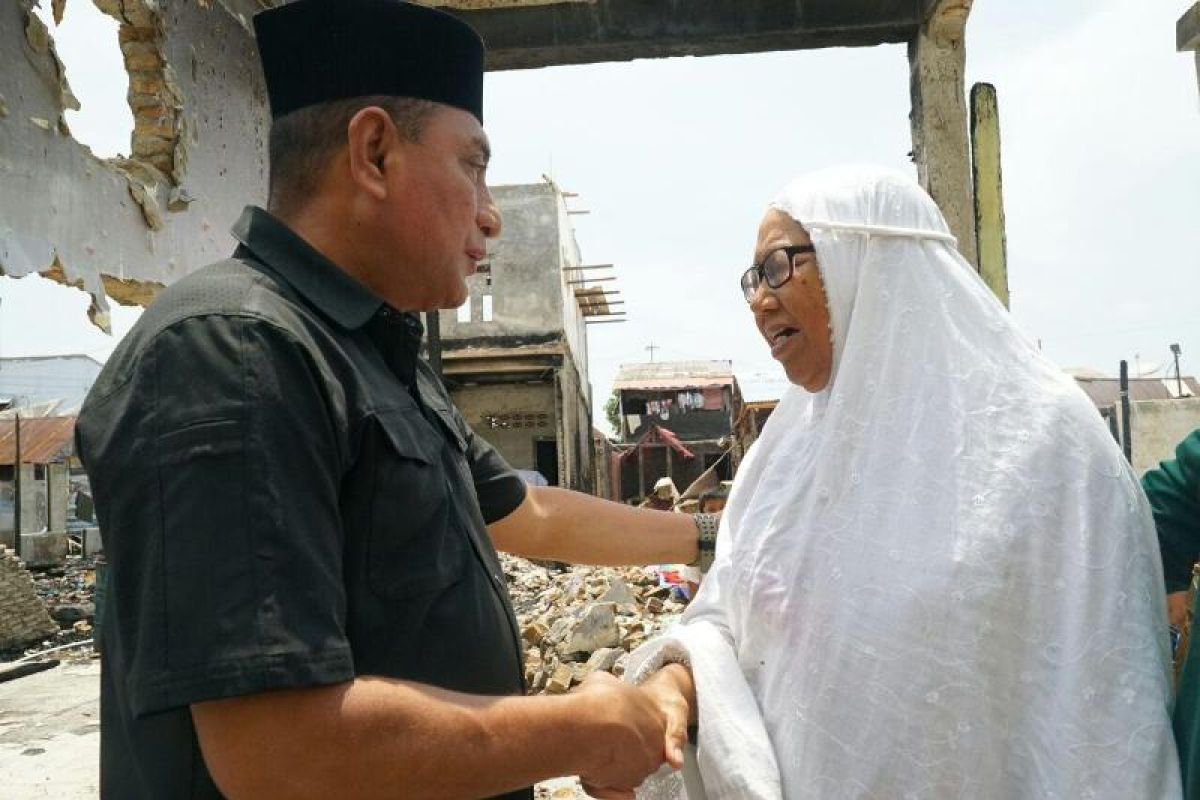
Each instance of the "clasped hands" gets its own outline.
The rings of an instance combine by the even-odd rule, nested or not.
[[[600,723],[594,763],[580,778],[584,789],[590,796],[599,800],[631,800],[637,786],[664,763],[677,770],[681,767],[689,722],[695,718],[694,687],[689,669],[679,664],[667,664],[639,686],[628,685],[606,673],[592,673],[575,692],[593,698],[594,722]]]

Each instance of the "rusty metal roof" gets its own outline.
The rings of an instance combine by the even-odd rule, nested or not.
[[[74,451],[73,437],[76,416],[24,418],[20,419],[21,447],[21,462],[28,464],[41,464],[62,461],[70,458]],[[3,418],[0,422],[0,465],[13,465],[16,460],[16,420]]]
[[[704,361],[653,362],[621,365],[613,386],[614,390],[645,390],[697,388],[732,385],[734,381],[732,362],[728,360]]]

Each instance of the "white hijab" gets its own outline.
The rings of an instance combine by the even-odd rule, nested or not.
[[[772,204],[806,227],[814,243],[831,313],[835,368],[829,386],[816,395],[791,387],[741,466],[725,513],[713,568],[677,629],[634,655],[631,673],[642,678],[666,658],[689,661],[698,684],[700,732],[698,767],[707,797],[1060,799],[1180,797],[1179,771],[1170,725],[1169,660],[1163,582],[1151,517],[1136,480],[1091,403],[1063,373],[1039,354],[955,248],[942,215],[926,193],[904,175],[868,167],[822,171],[789,184]],[[661,776],[644,786],[643,797],[680,795],[679,783]]]

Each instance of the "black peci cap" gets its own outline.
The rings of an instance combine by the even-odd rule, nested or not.
[[[482,123],[484,44],[475,29],[448,13],[399,0],[299,0],[255,15],[254,23],[273,119],[310,105],[365,95],[384,95],[420,98],[458,107],[470,112]]]

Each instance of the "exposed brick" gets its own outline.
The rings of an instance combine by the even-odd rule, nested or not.
[[[0,562],[0,585],[3,601],[0,605],[0,649],[8,650],[15,649],[54,634],[58,628],[37,596],[33,579],[20,560],[12,556],[8,548],[0,548],[4,552]]]

